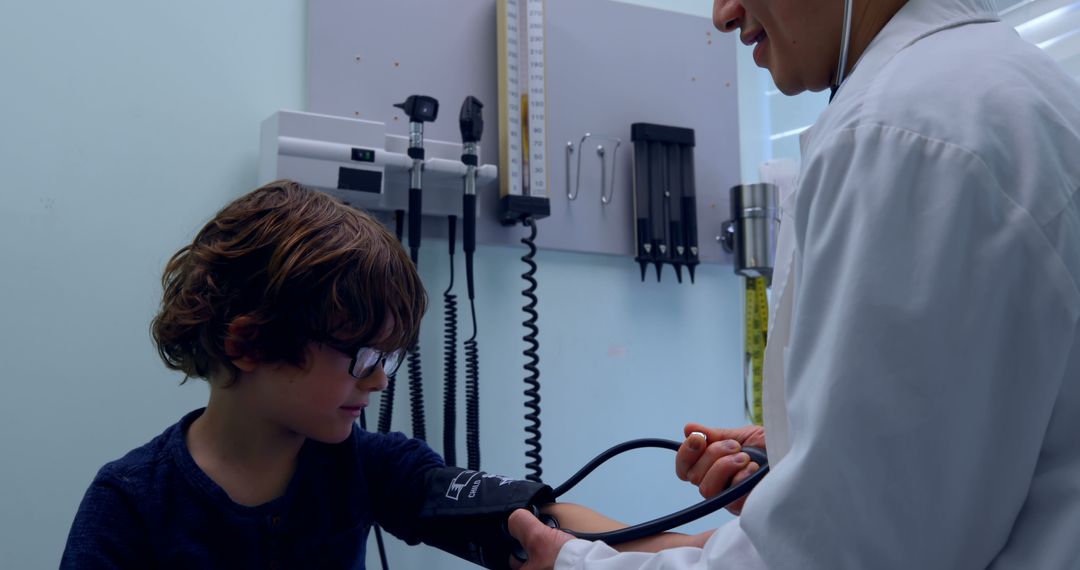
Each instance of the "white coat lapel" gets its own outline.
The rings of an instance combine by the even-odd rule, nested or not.
[[[772,284],[772,300],[764,366],[763,406],[766,430],[767,448],[771,465],[775,465],[787,452],[790,446],[785,398],[784,359],[789,338],[794,291],[794,211],[797,184],[780,184],[781,221]]]

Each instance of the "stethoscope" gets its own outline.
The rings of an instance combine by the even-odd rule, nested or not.
[[[769,473],[768,458],[763,450],[751,447],[743,447],[741,451],[747,453],[751,461],[759,464],[760,468],[747,478],[718,495],[700,502],[677,512],[642,523],[613,531],[598,533],[577,532],[570,529],[561,528],[554,517],[540,512],[538,508],[534,508],[534,514],[544,523],[581,539],[593,541],[602,541],[608,544],[620,544],[664,532],[703,517],[725,507],[747,495]],[[600,465],[618,455],[635,449],[646,448],[663,448],[677,451],[681,444],[677,441],[650,438],[633,440],[614,446],[596,457],[561,485],[554,489],[554,498],[557,499],[579,483]]]
[[[850,39],[853,0],[845,0],[844,7],[844,17],[841,40],[841,47],[837,71],[834,80],[831,90],[830,101],[831,102],[840,86],[846,78],[846,69],[848,60]]]

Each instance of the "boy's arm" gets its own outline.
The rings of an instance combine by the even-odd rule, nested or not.
[[[417,520],[418,538],[427,544],[488,568],[506,568],[518,545],[509,534],[509,515],[517,509],[544,511],[557,519],[561,528],[584,532],[603,532],[627,526],[579,505],[553,503],[553,490],[542,483],[515,479],[453,467],[445,467],[428,471],[424,486],[427,491]],[[649,552],[681,546],[703,546],[709,534],[689,536],[670,532],[618,545],[623,550]]]
[[[571,503],[552,503],[541,508],[541,511],[554,517],[562,530],[589,533],[607,532],[624,528],[630,525],[616,521],[586,507]],[[664,549],[685,546],[702,547],[714,531],[710,530],[696,535],[689,535],[678,533],[663,533],[611,546],[617,550],[625,552],[657,552]]]
[[[124,494],[118,483],[103,474],[99,474],[86,492],[74,519],[60,565],[60,569],[123,569],[152,567],[146,548],[146,537],[137,513],[128,496]]]
[[[357,439],[362,468],[366,476],[375,516],[375,522],[396,537],[411,545],[421,542],[417,517],[427,491],[425,482],[428,471],[445,467],[443,460],[422,441],[395,432],[388,434],[376,434],[364,433]]]

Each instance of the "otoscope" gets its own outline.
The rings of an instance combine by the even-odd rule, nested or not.
[[[410,95],[405,102],[393,105],[402,109],[409,118],[410,129],[408,155],[412,160],[410,175],[408,238],[411,257],[414,265],[418,265],[418,260],[421,237],[422,203],[422,177],[425,155],[423,140],[424,123],[436,121],[439,107],[438,101],[433,97],[421,95]],[[410,380],[410,388],[413,435],[417,439],[426,440],[426,432],[424,414],[422,375],[420,363],[420,354],[418,344],[414,344],[408,351],[408,369]]]
[[[466,444],[468,457],[467,462],[469,469],[478,470],[480,462],[479,441],[478,350],[473,261],[476,247],[476,172],[479,164],[478,157],[478,147],[483,131],[482,104],[476,97],[468,96],[463,103],[460,111],[459,122],[463,145],[462,161],[466,166],[463,202],[463,246],[465,257],[467,286],[472,325],[472,336],[465,342],[466,356]]]
[[[410,133],[407,154],[412,160],[410,175],[408,239],[412,261],[417,264],[421,237],[422,201],[422,177],[425,155],[424,145],[424,122],[434,122],[438,116],[439,102],[430,96],[412,95],[407,98],[405,102],[393,105],[402,109],[409,118]]]
[[[462,211],[468,286],[473,332],[472,337],[466,341],[466,373],[467,377],[466,418],[468,465],[470,469],[479,470],[477,365],[475,305],[474,301],[473,254],[475,250],[476,188],[476,173],[478,165],[478,143],[483,130],[482,103],[473,96],[468,96],[462,104],[459,121],[463,147],[461,159],[466,168]],[[444,459],[448,465],[457,465],[456,446],[457,330],[458,326],[457,297],[452,292],[454,285],[454,257],[457,215],[451,214],[448,218],[449,236],[450,282],[444,294],[444,366],[445,370],[444,407]]]

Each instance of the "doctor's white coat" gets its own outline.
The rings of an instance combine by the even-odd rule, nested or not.
[[[980,0],[910,0],[872,43],[817,124],[802,139],[803,166],[796,193],[786,200],[774,283],[776,319],[766,357],[766,436],[773,470],[747,501],[742,517],[717,531],[703,548],[678,548],[658,554],[619,554],[603,544],[572,540],[559,552],[558,569],[763,568],[781,569],[976,568],[1080,569],[1080,143],[1080,88],[1039,50],[1023,41]]]

